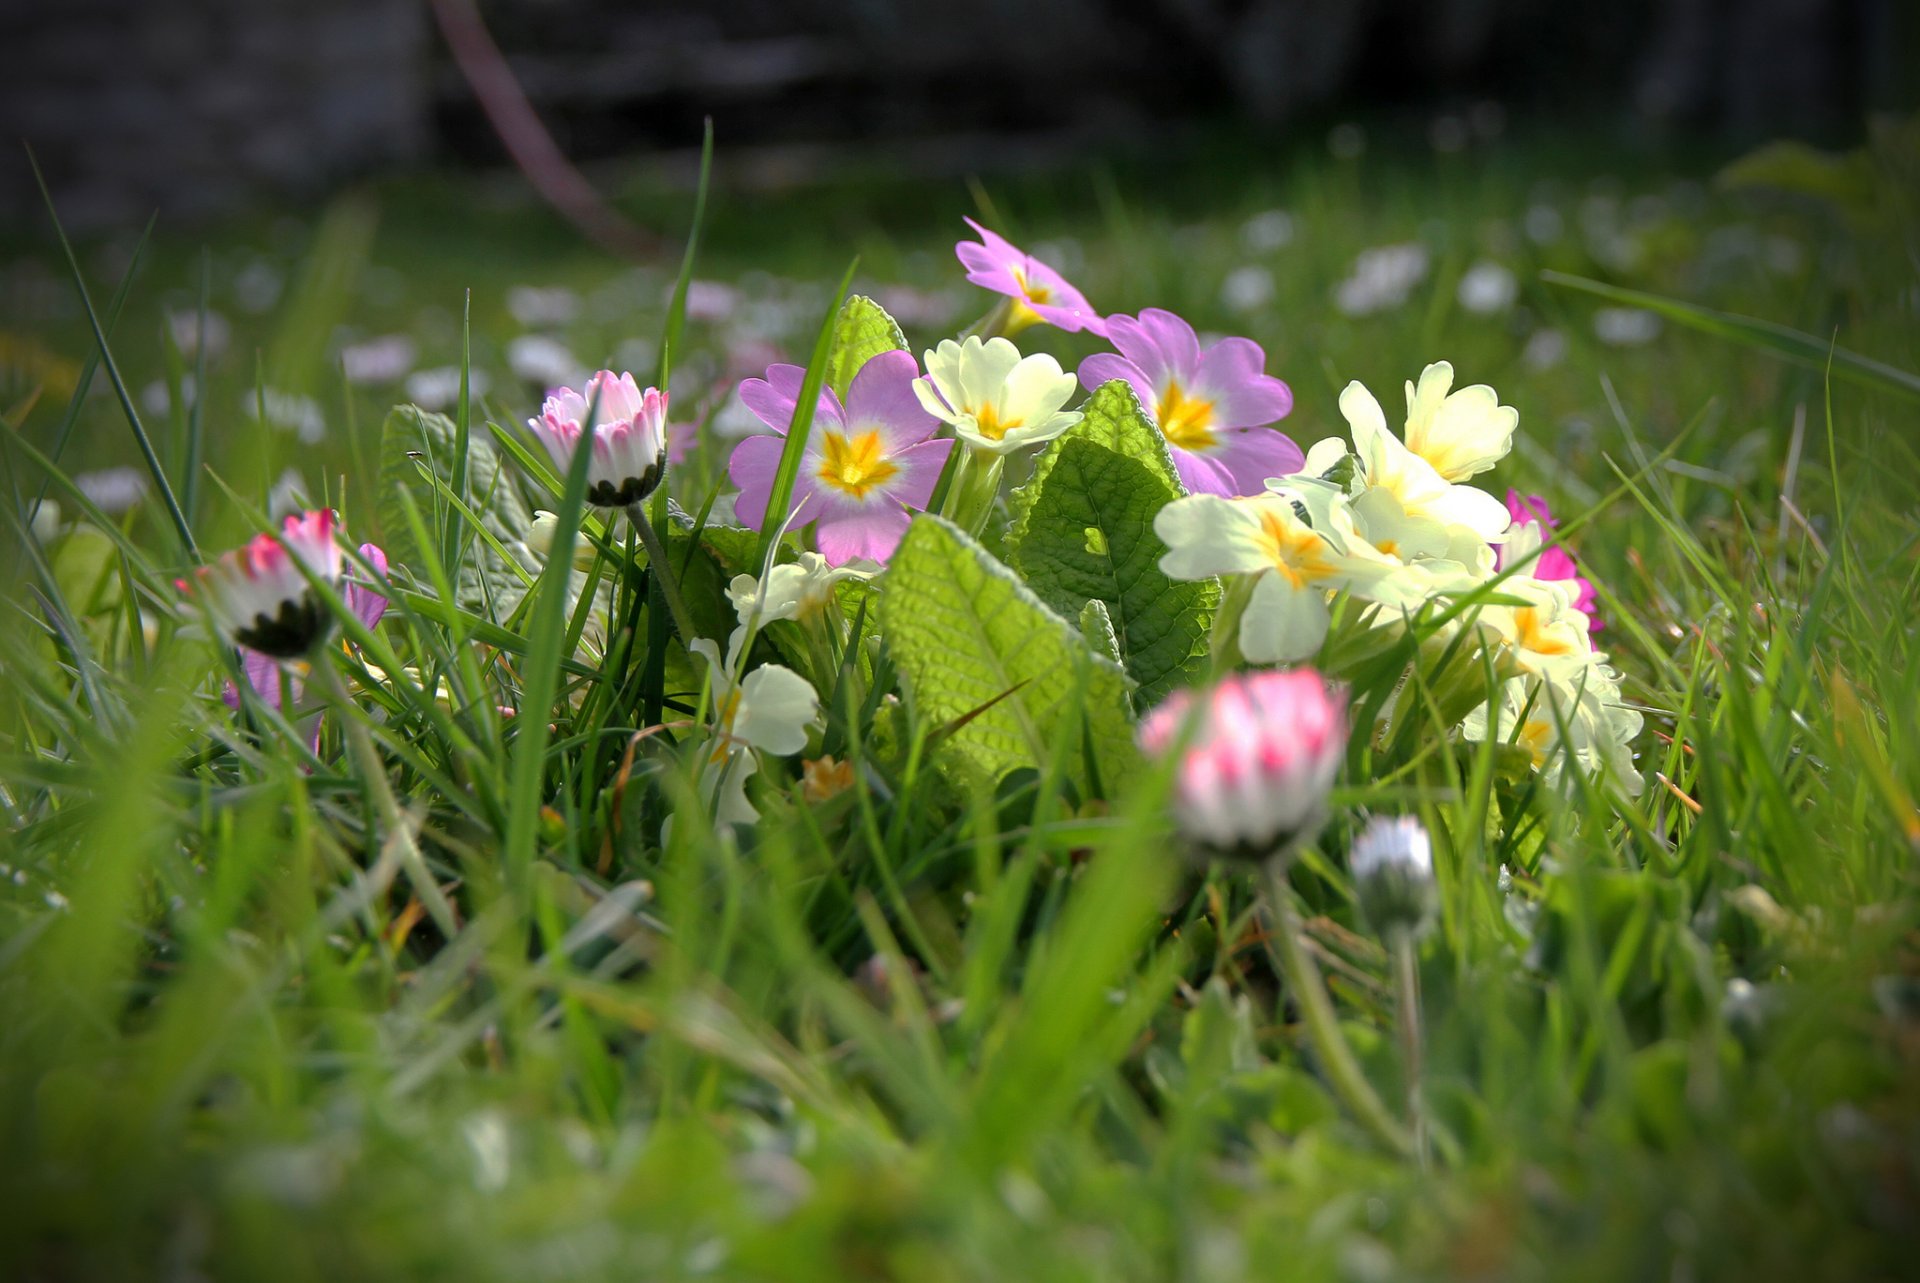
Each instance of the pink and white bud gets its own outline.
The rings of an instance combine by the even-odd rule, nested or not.
[[[1151,758],[1177,754],[1173,804],[1175,819],[1184,834],[1211,855],[1264,860],[1282,854],[1316,833],[1325,820],[1327,798],[1343,757],[1347,734],[1344,702],[1313,669],[1298,669],[1231,676],[1208,692],[1176,692],[1145,719],[1139,731],[1139,743]]]
[[[264,533],[197,572],[193,582],[181,581],[179,586],[198,595],[222,635],[233,644],[280,659],[296,658],[310,653],[332,630],[334,618],[311,588],[306,572],[337,590],[342,578],[342,552],[335,538],[337,520],[331,508],[286,517],[280,536]]]
[[[564,476],[583,437],[591,435],[592,460],[588,472],[587,501],[599,507],[624,508],[645,498],[657,487],[665,468],[668,395],[652,386],[642,391],[631,374],[601,370],[588,380],[582,392],[562,387],[545,398],[542,415],[527,422]]]

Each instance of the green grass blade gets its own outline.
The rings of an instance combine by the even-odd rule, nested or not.
[[[841,310],[859,264],[857,258],[849,265],[818,333],[780,459],[756,552],[756,565],[764,569],[786,521],[789,504],[825,377],[828,359]]]

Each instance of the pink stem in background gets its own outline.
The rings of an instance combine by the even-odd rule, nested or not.
[[[521,85],[487,29],[474,0],[428,0],[455,61],[506,150],[543,199],[580,232],[601,247],[621,257],[643,260],[656,257],[659,239],[619,214],[569,161],[539,117]]]

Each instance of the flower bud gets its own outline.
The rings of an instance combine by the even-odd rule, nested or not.
[[[1344,702],[1314,670],[1264,671],[1228,678],[1208,692],[1177,692],[1146,718],[1140,730],[1140,743],[1150,758],[1178,754],[1172,808],[1181,831],[1208,855],[1259,860],[1285,855],[1298,843],[1315,835],[1325,821],[1327,797],[1342,758],[1347,735]]]
[[[665,471],[667,393],[649,386],[643,393],[631,375],[602,370],[589,379],[582,393],[564,387],[547,396],[541,417],[527,421],[563,476],[569,470],[575,449],[584,445],[593,452],[588,471],[587,501],[599,507],[625,508],[646,498],[658,485]]]
[[[1429,834],[1416,818],[1404,817],[1374,817],[1354,842],[1348,857],[1361,911],[1368,923],[1384,937],[1400,930],[1419,935],[1430,924],[1435,908],[1436,893]]]
[[[204,603],[221,635],[233,644],[278,659],[300,658],[312,652],[331,633],[335,620],[310,587],[307,573],[337,589],[342,579],[342,553],[335,539],[336,517],[329,508],[286,517],[279,539],[266,532],[197,571],[194,581],[178,581],[181,589],[195,593]]]

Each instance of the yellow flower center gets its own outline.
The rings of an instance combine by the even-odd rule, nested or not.
[[[740,688],[735,687],[719,700],[716,709],[720,732],[708,760],[716,765],[727,757],[732,739],[733,725],[741,704],[742,697]]]
[[[1549,657],[1574,653],[1574,645],[1565,635],[1564,629],[1557,635],[1549,630],[1549,623],[1537,607],[1518,607],[1514,613],[1517,648]]]
[[[1003,440],[1007,432],[1024,426],[1019,418],[1010,418],[1004,421],[1000,420],[998,407],[990,402],[976,409],[974,416],[977,431],[987,439],[996,441]]]
[[[1335,568],[1325,560],[1326,541],[1310,528],[1287,520],[1269,508],[1260,512],[1261,531],[1257,537],[1261,548],[1275,571],[1283,576],[1298,590],[1335,575]]]
[[[882,485],[899,472],[898,466],[884,457],[882,441],[879,432],[869,431],[851,439],[839,433],[829,432],[824,435],[823,460],[817,474],[819,480],[858,500],[864,500],[870,491]]]
[[[1548,747],[1554,728],[1551,722],[1536,719],[1525,722],[1519,729],[1516,736],[1517,745],[1527,749],[1536,768],[1546,765]]]
[[[1213,403],[1190,395],[1176,380],[1169,383],[1159,400],[1157,418],[1163,434],[1172,445],[1191,451],[1204,451],[1214,444],[1212,428]]]

